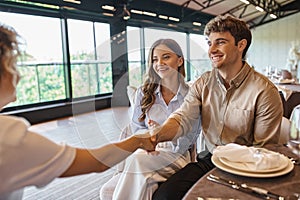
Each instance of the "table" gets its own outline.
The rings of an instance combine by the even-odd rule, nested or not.
[[[297,83],[293,84],[278,84],[278,86],[279,86],[286,89],[296,92],[300,92],[300,84],[295,84]]]
[[[259,200],[259,198],[250,194],[245,193],[211,181],[207,180],[207,175],[212,174],[219,176],[241,183],[247,183],[252,186],[258,186],[280,195],[285,196],[292,193],[292,188],[298,188],[300,191],[300,165],[295,165],[294,169],[289,173],[278,177],[266,178],[253,178],[240,176],[225,172],[217,168],[213,169],[195,183],[194,185],[188,192],[183,199],[188,200],[194,199],[195,200],[199,197],[205,198],[244,199]],[[266,148],[279,152],[280,152],[290,157],[296,157],[290,151],[287,147],[280,145],[273,145]]]

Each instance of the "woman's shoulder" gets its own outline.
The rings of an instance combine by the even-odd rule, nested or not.
[[[0,144],[6,144],[15,145],[19,143],[25,136],[28,129],[30,125],[28,121],[23,118],[11,116],[2,115],[1,117],[0,115],[0,127],[1,125],[0,134]]]

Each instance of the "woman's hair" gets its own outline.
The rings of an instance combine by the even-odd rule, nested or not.
[[[16,31],[11,27],[9,27],[3,24],[0,24],[0,79],[7,72],[11,71],[13,66],[15,65],[17,58],[20,53],[19,49],[19,45],[18,38],[20,37]]]
[[[185,82],[184,80],[185,76],[184,57],[181,48],[175,40],[171,39],[160,39],[153,43],[153,44],[150,49],[148,57],[148,74],[147,74],[144,82],[142,87],[142,91],[144,95],[141,102],[141,107],[142,113],[140,117],[139,115],[139,121],[144,121],[146,116],[146,114],[154,103],[155,101],[155,95],[154,93],[158,86],[159,86],[161,78],[158,76],[153,67],[153,52],[155,48],[159,45],[164,45],[171,49],[177,56],[182,58],[183,60],[182,65],[178,67],[178,74],[179,82],[184,86],[185,86]]]
[[[214,32],[230,32],[233,37],[234,37],[236,46],[240,40],[245,39],[247,40],[247,44],[246,47],[243,52],[242,58],[245,58],[245,56],[250,45],[252,40],[252,35],[250,30],[245,22],[243,21],[230,16],[222,16],[220,15],[211,20],[207,23],[205,27],[204,34],[207,36]]]

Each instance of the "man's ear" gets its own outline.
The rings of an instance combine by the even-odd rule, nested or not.
[[[245,39],[243,39],[238,42],[238,47],[240,51],[242,51],[246,48],[247,44],[247,40]]]

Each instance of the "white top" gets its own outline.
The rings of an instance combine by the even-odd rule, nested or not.
[[[26,186],[34,185],[38,187],[44,186],[63,173],[72,163],[75,157],[76,152],[75,149],[66,145],[59,145],[40,135],[29,131],[28,128],[30,126],[28,122],[21,118],[9,116],[0,116],[0,178],[1,182],[0,187],[0,200],[5,199],[17,199],[21,199],[22,197],[23,188]]]

